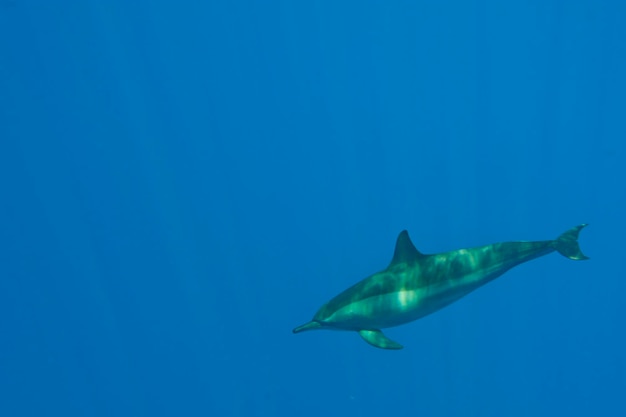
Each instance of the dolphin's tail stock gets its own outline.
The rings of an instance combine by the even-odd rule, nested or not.
[[[570,229],[561,235],[555,240],[552,242],[552,246],[561,254],[566,257],[573,260],[583,260],[590,259],[582,253],[578,243],[578,238],[579,232],[588,224],[582,224]]]

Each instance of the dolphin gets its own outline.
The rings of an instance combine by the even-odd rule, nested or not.
[[[555,251],[572,260],[590,259],[582,253],[577,241],[579,233],[587,224],[581,224],[567,231],[554,240],[506,242],[430,255],[419,252],[412,243],[406,230],[402,231],[398,236],[393,257],[387,268],[364,279],[333,298],[320,308],[311,321],[293,329],[293,333],[317,329],[356,331],[366,342],[375,347],[385,349],[403,349],[402,345],[386,337],[380,329],[401,325],[424,317],[458,300],[483,285],[493,280],[515,266]]]

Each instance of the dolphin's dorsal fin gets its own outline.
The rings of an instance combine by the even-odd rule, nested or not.
[[[399,263],[409,263],[413,262],[424,255],[417,250],[413,244],[406,230],[403,230],[399,235],[397,239],[393,258],[389,266]]]

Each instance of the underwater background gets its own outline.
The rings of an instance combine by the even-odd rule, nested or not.
[[[626,143],[626,1],[491,0],[305,1],[86,1],[0,0],[0,416],[555,416],[626,416],[625,266]],[[503,241],[551,239],[579,223],[589,223],[579,242],[589,261],[575,262],[554,254],[524,264],[454,304],[424,319],[385,332],[406,348],[389,352],[368,346],[356,333],[323,331],[292,335],[292,328],[311,319],[318,307],[337,293],[389,264],[398,232],[406,228],[419,251],[433,253]]]

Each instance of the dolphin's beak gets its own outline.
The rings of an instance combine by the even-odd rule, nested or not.
[[[297,333],[308,330],[318,329],[322,327],[322,326],[319,322],[315,321],[312,321],[297,327],[293,329],[293,333]]]

